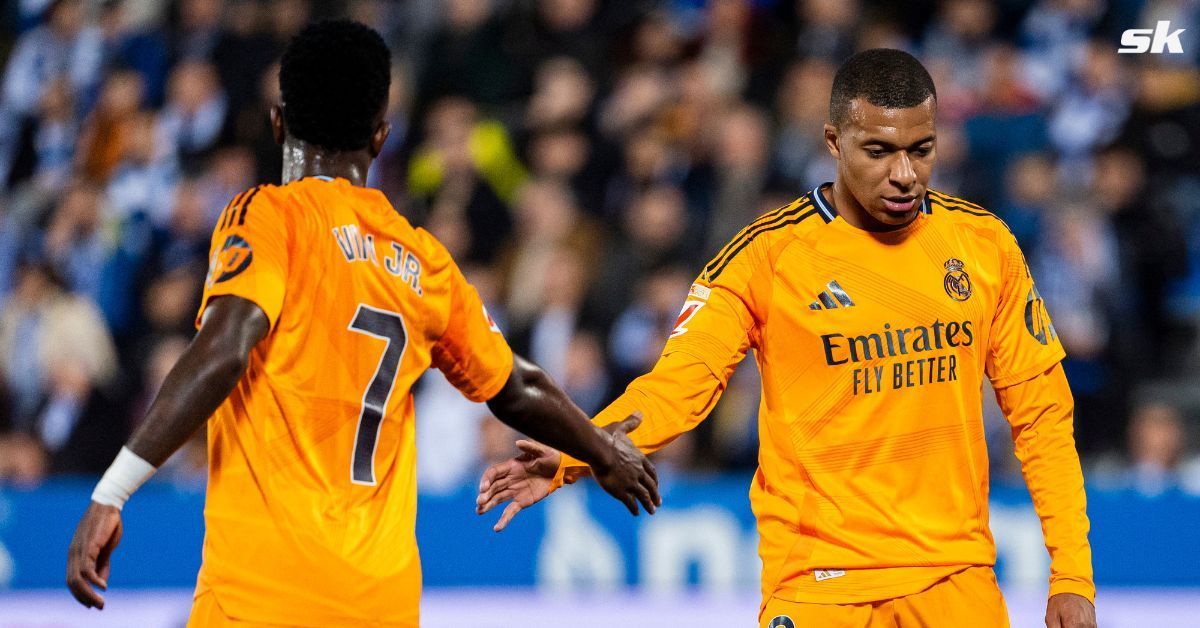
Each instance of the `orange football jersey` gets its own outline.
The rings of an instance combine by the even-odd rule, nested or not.
[[[500,391],[512,369],[512,352],[449,254],[429,233],[411,226],[377,190],[355,187],[345,180],[311,176],[282,186],[260,186],[239,196],[225,209],[213,236],[211,263],[197,324],[202,324],[205,306],[215,298],[230,294],[256,302],[271,321],[270,334],[253,350],[246,374],[208,423],[209,481],[205,511],[206,531],[197,595],[211,590],[223,612],[236,619],[292,625],[319,626],[354,624],[417,626],[421,575],[415,538],[416,494],[412,385],[429,366],[437,367],[471,400],[484,401]]]
[[[1000,220],[978,207],[931,190],[913,223],[894,232],[874,233],[857,229],[838,216],[821,187],[790,205],[767,214],[743,230],[706,267],[694,285],[659,362],[595,419],[605,425],[640,410],[645,420],[631,436],[644,451],[654,451],[705,418],[744,355],[752,349],[762,377],[759,466],[749,495],[758,522],[764,599],[841,604],[881,600],[912,594],[968,566],[995,564],[995,547],[988,525],[988,465],[982,414],[982,383],[986,376],[1000,392],[1034,381],[1064,381],[1058,362],[1065,356],[1015,239]],[[1035,414],[1008,408],[1015,429],[1040,421],[1017,442],[1026,476],[1044,524],[1055,570],[1051,590],[1093,594],[1082,476],[1072,437],[1069,389],[1062,385],[1037,393],[1058,410]],[[1027,394],[1004,398],[1022,407],[1039,402]],[[564,456],[563,471],[579,463]]]

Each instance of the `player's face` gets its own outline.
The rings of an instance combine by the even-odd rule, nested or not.
[[[906,108],[886,108],[874,105],[861,98],[851,101],[846,121],[838,129],[827,125],[826,138],[831,151],[838,160],[838,180],[862,208],[864,222],[885,228],[902,226],[912,221],[920,210],[936,157],[935,142],[935,102],[932,97],[918,106]]]

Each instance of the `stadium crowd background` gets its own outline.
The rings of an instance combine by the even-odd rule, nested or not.
[[[390,140],[369,177],[402,213],[443,240],[480,291],[514,347],[544,366],[586,411],[595,412],[654,362],[698,268],[747,222],[834,177],[822,137],[830,84],[838,63],[857,49],[885,46],[910,50],[927,64],[939,89],[938,160],[933,186],[988,207],[1008,222],[1023,247],[1068,354],[1066,367],[1077,401],[1077,435],[1090,481],[1156,493],[1175,488],[1200,493],[1200,465],[1190,444],[1200,409],[1200,94],[1200,3],[1183,0],[926,0],[898,3],[838,0],[436,0],[321,2],[301,0],[15,0],[0,17],[0,484],[36,485],[49,475],[103,472],[192,335],[215,217],[232,197],[257,182],[279,182],[282,161],[265,119],[278,94],[275,64],[287,40],[312,18],[347,14],[380,30],[395,54]],[[512,451],[513,434],[431,372],[417,392],[421,487],[426,491],[452,490]],[[659,465],[697,472],[754,467],[758,379],[751,359],[737,372],[712,418],[659,454]],[[1162,20],[1183,29],[1184,54],[1119,55],[1120,32]],[[988,420],[996,478],[1019,478],[1004,420],[993,407]],[[169,463],[168,474],[185,481],[203,480],[203,434]]]

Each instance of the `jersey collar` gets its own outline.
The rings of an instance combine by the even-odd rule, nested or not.
[[[833,182],[825,182],[814,188],[810,195],[813,200],[818,212],[827,223],[836,219],[838,215],[832,204],[827,200],[822,189],[833,186]],[[932,207],[927,189],[926,194],[922,197],[920,213],[928,215],[932,214]]]

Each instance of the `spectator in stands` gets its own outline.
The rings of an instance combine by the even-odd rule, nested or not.
[[[100,472],[123,440],[121,432],[114,435],[116,448],[111,448],[103,433],[111,414],[111,407],[105,407],[105,394],[117,375],[116,352],[99,312],[91,302],[66,291],[65,286],[50,267],[27,262],[18,269],[19,277],[11,296],[0,313],[0,361],[5,387],[11,397],[11,425],[14,430],[25,434],[45,452],[52,454],[63,452],[63,457],[45,460],[45,464],[65,471],[81,464],[89,472]],[[32,459],[25,439],[17,438],[12,446],[21,452],[22,460]]]
[[[1182,415],[1176,407],[1160,402],[1148,402],[1137,407],[1130,422],[1129,433],[1130,478],[1133,488],[1147,496],[1155,496],[1179,487],[1181,480],[1179,473],[1183,454],[1187,449],[1188,436]]]
[[[181,63],[172,71],[167,90],[167,101],[157,121],[158,127],[156,140],[163,146],[158,150],[171,151],[186,164],[196,161],[214,147],[224,127],[228,110],[228,103],[218,81],[216,70],[211,64],[196,60],[189,60]]]

